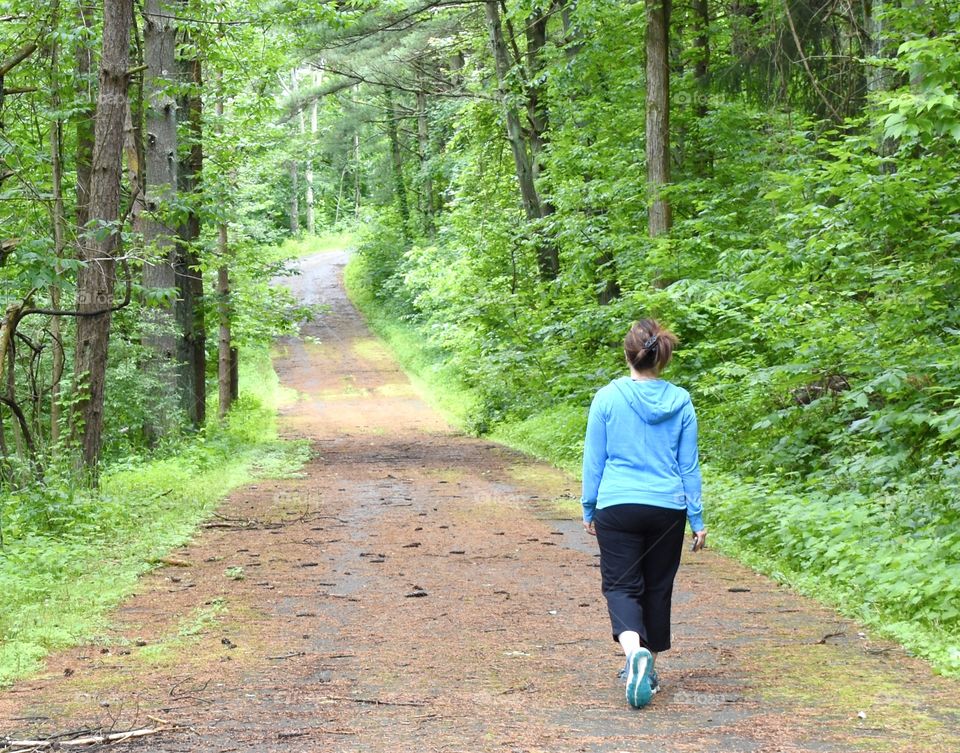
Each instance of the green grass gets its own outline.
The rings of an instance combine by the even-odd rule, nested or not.
[[[318,235],[302,235],[286,239],[283,243],[266,251],[275,260],[293,260],[316,254],[341,250],[353,246],[353,235],[350,231],[331,232]]]
[[[280,387],[266,348],[245,351],[241,369],[240,399],[223,426],[212,423],[201,437],[183,442],[173,454],[161,459],[128,461],[104,469],[99,492],[70,485],[68,480],[29,491],[31,506],[39,508],[60,527],[56,533],[15,535],[17,516],[22,514],[24,497],[8,496],[0,502],[8,542],[0,552],[0,686],[36,671],[48,652],[93,638],[106,627],[106,613],[136,588],[138,577],[169,550],[190,540],[197,526],[229,491],[258,477],[294,474],[310,456],[306,442],[288,442],[277,439],[276,407],[290,396]]]
[[[519,421],[509,421],[496,425],[489,436],[496,441],[548,462],[579,478],[582,453],[582,441],[586,425],[586,411],[579,406],[559,405]]]
[[[452,425],[463,428],[476,403],[476,398],[456,375],[440,350],[429,346],[422,334],[414,326],[398,320],[383,310],[363,283],[366,275],[363,257],[355,253],[347,265],[344,274],[344,282],[348,295],[361,312],[372,331],[386,342],[393,355],[407,374],[418,393]]]

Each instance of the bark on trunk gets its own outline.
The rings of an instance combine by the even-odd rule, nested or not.
[[[178,168],[178,191],[188,202],[190,208],[178,230],[178,246],[175,272],[178,295],[176,314],[178,333],[177,353],[179,393],[182,407],[194,428],[202,427],[206,418],[206,339],[203,297],[203,276],[195,245],[200,235],[200,220],[196,205],[203,162],[202,135],[202,71],[200,58],[178,58],[177,65],[181,82],[188,82],[190,87],[180,100],[178,109],[184,122],[189,149]]]
[[[418,154],[422,179],[423,195],[422,202],[425,230],[432,235],[435,228],[434,222],[436,209],[433,191],[433,183],[429,165],[429,124],[427,112],[427,100],[426,93],[421,90],[416,94],[418,137]]]
[[[232,338],[231,327],[232,309],[230,297],[228,228],[226,222],[220,222],[218,226],[218,253],[220,260],[217,275],[218,348],[218,415],[221,420],[225,418],[233,403],[236,395],[232,373],[235,360],[232,354]],[[216,104],[217,121],[222,123],[224,112],[222,93],[219,93]],[[218,73],[218,83],[222,83],[222,73]]]
[[[662,188],[670,182],[669,77],[669,21],[671,0],[646,0],[647,31],[646,35],[646,146],[648,199],[648,232],[653,237],[666,233],[671,228],[671,210],[669,202],[662,194]]]
[[[63,186],[63,120],[58,116],[53,122],[50,133],[50,145],[52,196],[52,221],[54,238],[55,280],[60,280],[60,263],[65,245],[65,214],[62,190]],[[60,317],[53,316],[50,323],[52,355],[50,390],[50,445],[55,447],[59,443],[61,414],[60,397],[60,387],[65,364]],[[50,43],[50,58],[51,110],[59,112],[61,104],[60,81],[60,43],[55,39]],[[59,310],[61,304],[60,287],[57,281],[48,288],[52,307]],[[51,9],[51,28],[58,29],[60,6],[59,0],[54,0]]]
[[[146,290],[173,289],[176,285],[176,227],[165,217],[176,198],[177,174],[177,115],[176,102],[172,94],[176,64],[175,54],[176,32],[172,19],[176,14],[176,7],[159,0],[144,0],[144,53],[146,68],[144,87],[146,101],[145,178],[145,212],[142,218],[142,229],[146,260],[143,269],[143,285]],[[172,302],[148,308],[144,344],[155,351],[154,367],[162,371],[164,364],[173,361],[177,350],[174,323],[174,306]]]
[[[305,171],[306,189],[306,224],[308,234],[315,235],[315,209],[313,157],[318,129],[318,100],[314,99],[311,106],[310,123],[310,138],[307,149],[307,158]]]
[[[390,143],[394,184],[394,193],[397,200],[402,222],[402,233],[405,238],[408,233],[410,214],[403,173],[403,157],[399,137],[397,123],[399,116],[395,106],[393,89],[385,88],[386,106],[386,119],[388,138]]]
[[[83,245],[85,265],[78,274],[77,307],[80,312],[103,312],[77,318],[76,346],[74,375],[78,386],[78,398],[75,409],[80,422],[76,426],[84,464],[94,471],[100,455],[103,424],[104,390],[110,328],[112,315],[108,309],[112,306],[115,281],[115,257],[119,242],[119,221],[121,160],[128,82],[128,53],[133,11],[133,0],[104,0],[103,38],[99,82],[99,103],[94,131],[94,147],[91,173],[89,214],[95,228],[84,236]]]
[[[79,229],[77,255],[83,259],[83,247],[82,232],[90,218],[89,209],[91,170],[94,142],[94,125],[96,113],[95,100],[96,85],[92,79],[94,67],[93,32],[95,23],[94,7],[82,1],[77,4],[77,24],[84,32],[79,41],[76,52],[76,73],[82,92],[82,101],[84,105],[74,117],[76,133],[76,224]]]
[[[232,355],[231,314],[229,266],[223,261],[218,269],[217,285],[219,326],[218,331],[218,378],[219,418],[223,419],[229,411],[234,401]],[[221,257],[225,259],[228,246],[227,227],[222,223],[219,227],[219,245]]]
[[[299,216],[299,175],[298,164],[295,159],[291,159],[288,164],[291,187],[290,202],[290,228],[291,234],[295,235],[299,233],[300,229]]]

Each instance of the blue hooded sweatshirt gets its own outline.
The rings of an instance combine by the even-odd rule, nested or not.
[[[583,516],[586,523],[592,520],[596,510],[619,504],[638,503],[674,509],[685,509],[692,531],[703,530],[700,472],[697,439],[697,422],[689,392],[661,379],[643,380],[621,377],[597,391],[590,408],[584,447],[582,496]]]

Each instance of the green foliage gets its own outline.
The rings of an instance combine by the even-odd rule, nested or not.
[[[837,603],[847,614],[874,626],[936,664],[944,673],[960,674],[960,655],[955,648],[960,637],[960,568],[953,554],[960,545],[960,508],[955,504],[960,489],[955,480],[942,499],[934,501],[919,492],[882,495],[847,492],[829,495],[815,492],[800,494],[785,490],[777,475],[753,479],[718,472],[710,474],[710,513],[722,547],[779,578],[817,596]],[[914,490],[921,485],[914,479]]]

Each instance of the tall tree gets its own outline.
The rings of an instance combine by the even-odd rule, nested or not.
[[[710,17],[708,0],[692,0],[692,7],[695,35],[693,43],[694,51],[694,84],[693,113],[695,117],[701,120],[707,116],[710,84]],[[709,174],[712,168],[712,156],[704,144],[702,129],[697,135],[697,145],[694,157],[694,173],[701,176]]]
[[[517,96],[511,89],[511,72],[514,67],[504,36],[499,0],[487,0],[484,5],[487,29],[497,77],[499,97],[505,118],[507,135],[513,157],[523,207],[528,220],[538,220],[548,215],[550,211],[538,192],[535,177],[538,170],[532,148],[522,124],[519,110],[516,104]],[[538,267],[542,279],[554,279],[559,271],[559,258],[556,246],[543,238],[537,244]],[[536,101],[531,108],[528,103],[528,112],[538,118],[539,111]],[[528,89],[527,96],[534,90]]]
[[[74,373],[78,398],[75,408],[79,421],[75,429],[79,436],[84,464],[94,470],[100,455],[103,426],[104,391],[115,282],[115,267],[120,238],[119,217],[123,128],[129,82],[128,64],[133,8],[133,0],[105,0],[97,114],[94,131],[94,145],[91,174],[89,212],[92,227],[83,238],[83,266],[79,274],[77,289],[77,325]]]
[[[299,234],[300,229],[299,210],[299,167],[297,158],[292,158],[288,160],[288,167],[290,187],[289,204],[289,225],[291,234],[295,235]]]
[[[219,261],[217,272],[218,351],[218,395],[219,399],[218,412],[219,418],[223,419],[228,413],[237,396],[236,382],[237,362],[237,355],[232,343],[232,305],[230,285],[229,242],[227,221],[223,216],[218,223],[218,251]],[[224,118],[223,74],[218,70],[218,88],[216,104],[217,128],[222,133]]]
[[[161,0],[145,0],[143,37],[145,66],[144,91],[146,102],[145,125],[145,211],[141,219],[146,258],[143,269],[143,284],[145,289],[172,290],[176,285],[175,265],[177,249],[175,225],[171,218],[171,208],[176,199],[178,157],[177,146],[177,111],[174,88],[176,69],[176,31],[173,21],[176,7]],[[155,353],[155,366],[173,361],[176,353],[176,340],[174,326],[174,304],[169,300],[163,303],[153,302],[149,308],[148,331],[145,342]]]
[[[65,248],[66,222],[63,195],[63,119],[60,113],[62,104],[60,78],[60,43],[54,32],[49,40],[51,109],[56,113],[52,122],[49,136],[52,192],[51,217],[54,238],[55,278],[49,289],[50,300],[54,310],[61,306],[60,263]],[[51,336],[53,353],[50,382],[50,443],[55,446],[59,441],[61,413],[60,406],[60,389],[65,363],[65,359],[60,317],[54,316],[51,321]],[[60,0],[54,0],[51,9],[51,30],[57,32],[60,20]]]
[[[315,213],[314,174],[314,155],[318,130],[318,98],[314,95],[310,104],[310,121],[309,136],[307,141],[305,173],[306,189],[305,197],[306,203],[306,225],[307,233],[313,235],[316,231]],[[322,73],[314,71],[311,77],[312,88],[318,86],[322,79]]]
[[[671,0],[646,0],[646,135],[647,186],[648,190],[648,232],[653,237],[669,232],[672,223],[670,203],[661,191],[670,181],[670,129],[669,122],[670,88],[669,33]]]
[[[76,131],[76,224],[81,231],[85,228],[90,216],[89,211],[91,172],[94,143],[94,126],[96,110],[96,83],[93,76],[95,55],[94,48],[95,8],[91,5],[81,0],[76,6],[78,28],[82,30],[75,48],[76,74],[81,90],[79,98],[80,105],[74,119]],[[78,256],[83,257],[82,236],[79,236]]]
[[[410,213],[408,200],[403,173],[403,154],[398,131],[398,122],[400,115],[395,102],[395,95],[393,90],[387,86],[384,91],[386,105],[385,109],[386,127],[390,145],[394,187],[394,193],[398,203],[402,224],[402,232],[406,235],[409,231]]]
[[[177,347],[178,385],[182,407],[193,427],[202,427],[206,414],[206,339],[203,297],[203,276],[196,245],[200,238],[199,183],[203,167],[202,100],[202,64],[196,44],[190,34],[185,33],[177,63],[178,77],[182,92],[178,104],[186,148],[177,171],[179,193],[187,208],[177,232],[178,238],[175,271],[177,293],[176,314],[178,337]]]
[[[435,229],[435,217],[436,209],[433,182],[429,160],[430,156],[430,127],[427,106],[427,95],[425,89],[421,87],[416,93],[417,134],[418,140],[418,155],[422,184],[422,194],[420,202],[424,228],[431,235]]]

